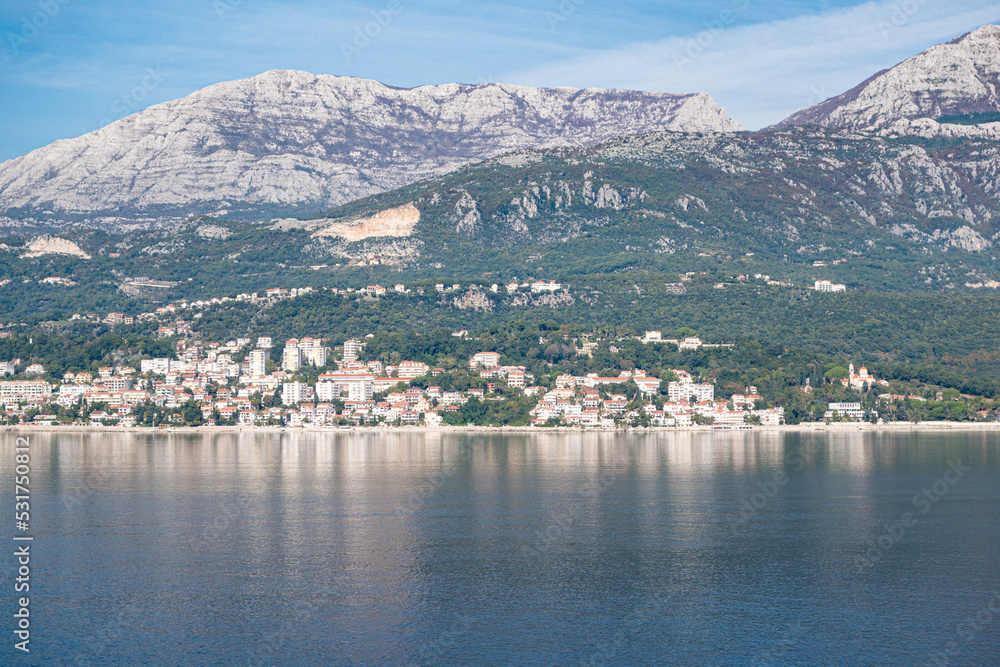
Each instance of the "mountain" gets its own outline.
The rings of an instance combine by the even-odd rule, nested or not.
[[[887,70],[881,71],[849,91],[789,116],[779,126],[812,124],[834,129],[903,135],[940,136],[979,136],[1000,138],[1000,67],[1000,26],[987,25],[945,44],[937,45]]]
[[[281,287],[350,287],[420,283],[432,294],[435,284],[504,284],[514,279],[551,278],[601,293],[574,295],[587,303],[576,322],[592,322],[619,307],[641,313],[646,327],[664,314],[663,282],[671,294],[684,292],[678,273],[712,285],[747,281],[747,287],[782,292],[792,312],[803,293],[784,292],[786,285],[808,286],[821,279],[847,284],[849,291],[996,293],[1000,280],[996,250],[1000,242],[1000,142],[981,139],[927,139],[838,132],[813,126],[758,133],[696,134],[657,132],[614,139],[593,147],[517,151],[301,219],[241,220],[228,216],[196,216],[164,228],[97,230],[72,225],[45,239],[25,227],[0,242],[0,277],[7,279],[0,305],[10,321],[49,319],[79,311],[142,312],[135,298],[180,303]],[[510,306],[564,307],[567,294],[513,295]],[[762,308],[749,292],[734,292],[738,309]],[[490,307],[478,293],[454,307],[473,310]],[[306,329],[325,317],[304,309],[295,318]],[[885,320],[873,315],[862,323],[867,331],[886,327]],[[707,314],[707,305],[689,300],[684,307]],[[72,281],[69,286],[44,283],[50,276]],[[967,328],[959,337],[971,341],[981,333]],[[398,322],[386,311],[379,322]]]
[[[374,257],[404,265],[490,266],[502,271],[514,256],[522,263],[534,255],[567,271],[617,270],[624,266],[665,265],[685,257],[756,254],[760,258],[791,257],[800,262],[831,258],[919,258],[929,252],[961,250],[976,256],[1000,242],[1000,195],[994,187],[1000,171],[1000,144],[986,140],[942,141],[930,146],[926,140],[851,135],[816,129],[793,128],[774,132],[703,135],[655,133],[612,140],[594,148],[522,151],[349,205],[300,224],[312,233],[309,264],[325,257],[349,257],[354,262]]]
[[[0,165],[0,208],[41,212],[125,215],[140,212],[175,210],[182,214],[249,205],[289,210],[297,206],[327,207],[385,191],[514,149],[592,145],[616,136],[655,130],[716,133],[742,130],[708,95],[563,88],[547,89],[496,84],[424,86],[410,89],[395,88],[365,79],[311,74],[299,71],[270,71],[253,78],[216,84],[174,101],[158,104],[87,135],[57,142]]]

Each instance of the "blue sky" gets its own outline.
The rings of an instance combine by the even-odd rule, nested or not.
[[[369,77],[397,87],[450,82],[476,83],[495,81],[525,85],[632,88],[673,92],[708,92],[737,120],[752,129],[775,122],[796,110],[846,90],[876,71],[986,23],[1000,23],[1000,1],[889,0],[882,2],[721,0],[696,3],[675,1],[516,0],[487,4],[442,0],[378,0],[371,2],[224,0],[107,2],[103,0],[4,0],[0,9],[0,160],[10,159],[58,139],[80,135],[155,103],[180,97],[215,82],[252,76],[273,68]]]

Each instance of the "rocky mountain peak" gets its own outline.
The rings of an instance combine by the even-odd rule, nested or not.
[[[941,127],[955,124],[947,122],[954,116],[987,114],[1000,112],[998,89],[1000,82],[1000,26],[986,25],[947,43],[934,46],[890,69],[881,71],[847,92],[796,113],[784,120],[779,126],[813,124],[839,129],[897,134],[944,135],[967,134],[992,136],[994,128],[975,128],[979,123],[963,123],[967,129]]]
[[[713,133],[743,130],[708,95],[565,88],[547,89],[491,83],[476,85],[450,84],[401,89],[364,79],[275,69],[251,78],[214,84],[178,100],[161,103],[81,137],[60,141],[0,165],[0,210],[16,207],[87,214],[115,211],[132,214],[146,210],[185,210],[188,214],[244,205],[293,208],[300,205],[327,208],[455,169],[459,166],[521,148],[578,147],[593,145],[617,136],[656,130]]]

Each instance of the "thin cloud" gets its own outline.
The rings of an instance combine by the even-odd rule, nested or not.
[[[775,123],[795,111],[847,90],[882,68],[889,67],[929,47],[1000,19],[1000,2],[932,2],[928,0],[897,1],[893,0],[758,24],[730,27],[721,15],[715,27],[687,37],[632,44],[508,73],[502,80],[528,85],[620,88],[677,92],[708,92],[727,109],[730,116],[752,129]]]

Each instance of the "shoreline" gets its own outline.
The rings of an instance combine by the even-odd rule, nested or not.
[[[216,426],[134,427],[86,425],[43,425],[25,424],[0,426],[6,432],[89,433],[184,434],[259,433],[523,433],[550,434],[613,433],[629,434],[702,433],[753,433],[869,432],[956,431],[1000,431],[1000,422],[961,422],[936,421],[932,422],[897,422],[881,424],[861,423],[804,423],[795,425],[757,426],[750,428],[716,428],[712,426],[670,427],[623,427],[611,428],[562,426],[558,427],[470,426],[299,426],[295,427],[265,426]]]

